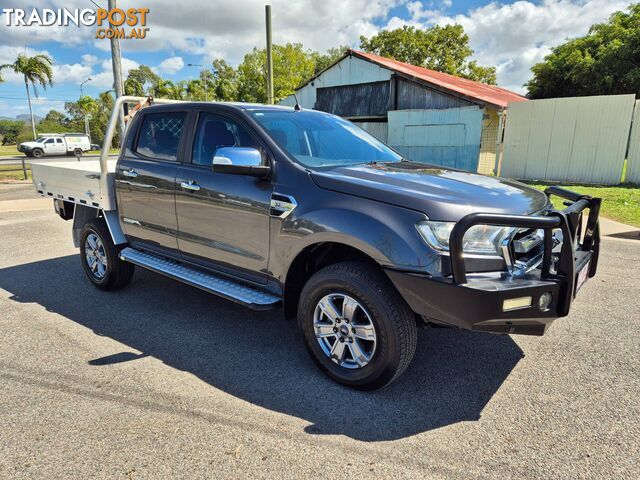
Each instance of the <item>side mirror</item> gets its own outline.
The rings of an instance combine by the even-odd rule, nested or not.
[[[269,177],[270,172],[270,166],[265,164],[262,153],[257,149],[249,147],[222,147],[216,150],[212,163],[212,168],[214,172],[231,174],[248,175],[263,178]]]

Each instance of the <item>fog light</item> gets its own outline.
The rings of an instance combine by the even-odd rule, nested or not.
[[[532,299],[531,295],[526,297],[520,297],[509,299],[503,301],[503,310],[504,312],[518,309],[527,308],[531,306]]]
[[[545,311],[549,310],[549,308],[553,299],[552,294],[549,292],[544,292],[540,297],[538,303],[538,307],[541,311]]]

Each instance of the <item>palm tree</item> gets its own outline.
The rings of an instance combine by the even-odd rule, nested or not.
[[[24,76],[25,86],[27,93],[29,108],[34,139],[36,138],[35,122],[32,107],[29,86],[30,82],[37,99],[38,95],[36,83],[46,89],[47,85],[52,86],[53,71],[52,67],[53,61],[48,55],[40,54],[30,57],[19,53],[15,63],[0,65],[0,72],[6,68]]]

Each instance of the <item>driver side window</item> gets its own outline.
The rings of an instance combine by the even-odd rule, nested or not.
[[[193,146],[192,159],[192,164],[210,166],[217,149],[224,147],[248,147],[259,148],[259,145],[247,131],[246,129],[233,120],[216,114],[202,113],[199,117],[196,135]]]

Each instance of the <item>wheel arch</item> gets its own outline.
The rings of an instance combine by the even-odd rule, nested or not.
[[[74,245],[77,249],[80,245],[80,237],[82,229],[87,222],[94,218],[102,217],[106,224],[114,245],[120,245],[128,243],[120,225],[117,212],[112,210],[104,210],[80,204],[75,204],[73,222],[73,233],[72,233]]]
[[[285,318],[290,319],[296,317],[300,294],[307,280],[317,271],[327,266],[345,261],[360,261],[381,270],[381,265],[372,256],[357,248],[342,242],[332,241],[321,241],[306,246],[296,255],[289,268],[285,279],[283,300]]]

